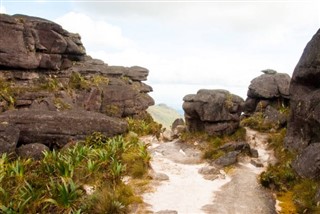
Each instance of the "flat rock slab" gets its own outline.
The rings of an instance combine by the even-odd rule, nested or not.
[[[41,143],[51,147],[53,146],[62,147],[69,142],[75,140],[83,139],[94,132],[100,132],[109,137],[127,132],[127,123],[123,120],[106,116],[100,113],[79,110],[65,111],[61,112],[53,111],[31,110],[20,110],[18,111],[8,111],[0,115],[0,123],[7,123],[12,125],[20,130],[19,143],[24,144],[37,143]]]

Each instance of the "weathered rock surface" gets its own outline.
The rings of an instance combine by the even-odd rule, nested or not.
[[[36,160],[39,160],[43,158],[44,156],[43,152],[45,151],[49,151],[49,147],[46,146],[46,145],[38,143],[31,143],[33,144],[29,144],[23,145],[16,149],[16,151],[17,155],[23,158],[32,158]]]
[[[137,66],[128,67],[120,66],[110,66],[102,61],[87,56],[79,35],[68,32],[59,25],[51,21],[35,17],[20,15],[9,16],[0,13],[0,114],[1,122],[6,121],[21,132],[18,136],[10,135],[11,131],[0,128],[0,143],[2,147],[0,152],[15,152],[16,140],[17,137],[19,144],[40,143],[47,145],[51,148],[55,146],[60,147],[67,143],[71,138],[81,138],[97,130],[109,136],[126,132],[126,122],[119,119],[114,119],[106,116],[121,118],[129,116],[136,117],[143,114],[149,106],[154,104],[153,100],[147,93],[152,91],[151,87],[141,82],[147,79],[149,73],[148,69]],[[11,111],[11,109],[30,109],[30,111]]]
[[[261,113],[264,119],[264,124],[277,124],[278,127],[285,127],[287,120],[287,115],[284,110],[288,107],[290,95],[289,96],[290,77],[288,74],[282,73],[277,73],[275,70],[268,69],[261,72],[265,73],[258,77],[254,78],[249,86],[247,94],[247,98],[244,105],[244,116],[254,116]]]
[[[293,167],[297,172],[300,176],[315,179],[319,179],[320,177],[320,161],[319,163],[320,157],[320,153],[319,155],[320,147],[320,143],[313,143],[304,149],[303,151],[294,162]]]
[[[291,98],[290,102],[291,112],[288,124],[287,134],[285,139],[285,143],[288,148],[298,151],[301,155],[299,155],[295,163],[295,168],[298,174],[305,177],[318,178],[320,173],[319,162],[320,158],[319,153],[320,149],[319,145],[320,139],[320,72],[320,31],[318,31],[307,45],[297,65],[294,70],[290,86],[290,94]]]
[[[0,122],[0,155],[4,154],[5,153],[10,154],[14,154],[15,152],[16,147],[18,143],[20,131],[17,127],[16,129],[16,127],[4,122]]]
[[[237,163],[237,157],[240,153],[240,151],[233,151],[229,152],[215,160],[214,163],[216,165],[223,167],[229,166],[234,164]]]
[[[44,144],[51,148],[55,147],[60,148],[69,142],[75,140],[83,139],[94,132],[100,132],[107,136],[112,136],[123,133],[127,130],[127,125],[123,120],[106,116],[99,113],[84,111],[65,111],[59,112],[55,111],[27,110],[16,110],[14,111],[8,111],[0,114],[0,123],[7,123],[12,125],[20,130],[19,140],[19,144],[29,144],[39,142]]]
[[[59,25],[53,22],[44,19],[22,15],[9,16],[1,13],[0,18],[0,67],[28,69],[35,69],[39,68],[43,69],[58,70],[67,67],[70,62],[76,60],[80,60],[85,54],[85,50],[83,46],[79,35],[70,33],[65,30]]]
[[[184,102],[183,104],[183,108],[185,112],[185,119],[188,130],[192,132],[199,131],[205,131],[210,135],[214,135],[231,134],[239,127],[239,123],[241,111],[241,106],[244,100],[238,96],[232,94],[225,90],[210,90],[200,89],[195,96],[194,94],[187,95],[183,98]]]

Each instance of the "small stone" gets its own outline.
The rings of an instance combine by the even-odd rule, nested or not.
[[[256,158],[258,158],[259,155],[257,150],[252,148],[251,147],[250,152],[251,157]]]
[[[155,173],[152,177],[154,180],[163,181],[169,180],[169,176],[163,173]]]
[[[251,159],[250,163],[256,167],[264,167],[264,166],[261,162],[260,160],[256,159]]]
[[[178,212],[174,210],[162,210],[155,213],[156,214],[178,214]]]
[[[23,145],[16,149],[17,155],[23,158],[32,158],[36,160],[38,160],[42,159],[44,155],[43,152],[45,151],[49,151],[49,148],[43,144],[37,143],[32,143],[34,144],[29,144]]]

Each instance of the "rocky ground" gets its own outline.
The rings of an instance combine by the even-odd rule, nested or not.
[[[208,164],[201,160],[200,152],[195,146],[182,143],[175,141],[164,143],[149,137],[142,140],[151,144],[150,149],[153,155],[151,163],[153,180],[151,184],[151,190],[143,195],[144,200],[147,205],[145,209],[155,213],[276,213],[275,206],[275,201],[270,193],[259,185],[257,178],[267,164],[274,161],[272,151],[267,150],[266,145],[266,135],[261,134],[252,130],[247,130],[247,140],[251,147],[257,149],[259,154],[259,158],[240,158],[238,163],[226,172],[222,169],[218,170],[213,170]]]

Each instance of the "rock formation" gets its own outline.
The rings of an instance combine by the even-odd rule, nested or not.
[[[41,143],[53,148],[62,146],[72,139],[80,139],[93,132],[98,131],[110,136],[126,132],[127,124],[121,119],[128,116],[137,117],[143,114],[148,107],[154,104],[153,99],[146,93],[153,91],[151,87],[143,83],[147,78],[149,71],[143,67],[135,66],[131,67],[111,66],[98,59],[93,59],[87,55],[81,41],[80,35],[67,32],[60,25],[44,19],[20,15],[9,16],[0,13],[0,114],[0,132],[0,153],[14,151],[16,145],[20,146],[24,144]]]
[[[285,143],[288,148],[298,151],[300,154],[295,162],[294,167],[297,172],[302,176],[312,178],[320,178],[320,149],[319,145],[320,141],[320,64],[320,29],[313,37],[311,41],[307,45],[294,71],[290,86],[290,94],[291,98],[290,103],[291,111]]]
[[[234,95],[225,90],[209,90],[201,89],[195,94],[186,95],[183,99],[184,100],[183,107],[185,114],[185,119],[188,130],[192,132],[199,131],[204,131],[210,135],[215,135],[230,134],[236,131],[239,126],[240,115],[242,110],[241,111],[241,107],[243,100],[241,97]]]
[[[285,113],[278,110],[288,108],[289,100],[289,95],[290,75],[283,73],[278,73],[274,70],[269,69],[261,71],[265,73],[253,79],[250,84],[248,89],[247,96],[248,96],[245,102],[244,109],[245,116],[250,116],[258,112],[263,113],[264,118],[266,123],[278,123],[283,127],[286,123],[287,119]]]

